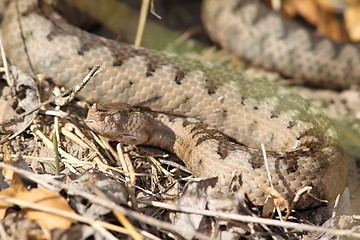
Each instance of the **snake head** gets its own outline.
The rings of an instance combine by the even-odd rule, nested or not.
[[[117,141],[125,144],[134,145],[142,144],[146,143],[148,139],[151,134],[151,129],[148,128],[149,124],[147,124],[147,118],[136,109],[124,103],[114,103],[108,104],[94,103],[88,111],[87,118],[84,120],[89,128],[100,135],[110,139],[111,140]]]

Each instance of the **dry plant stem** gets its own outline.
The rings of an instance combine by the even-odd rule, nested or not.
[[[111,150],[110,145],[106,142],[108,141],[103,141],[103,138],[100,136],[99,136],[93,132],[91,130],[91,134],[93,138],[96,142],[102,149],[106,150],[107,156],[110,157],[111,161],[112,160],[114,159],[109,155],[111,154],[108,154],[108,151]],[[101,155],[96,146],[92,144],[91,146],[92,150],[96,151],[99,155],[100,157]],[[114,153],[113,151],[112,153]],[[115,154],[114,155],[115,157]]]
[[[151,171],[152,169],[152,181],[151,188],[152,192],[155,188],[155,184],[156,185],[162,190],[160,191],[165,191],[159,183],[157,176],[158,176],[158,172],[160,172],[164,174],[167,177],[168,181],[173,182],[175,181],[172,173],[168,171],[162,166],[161,161],[158,160],[144,148],[141,148],[141,149],[145,154],[146,157],[150,160],[152,164],[151,167],[152,165]]]
[[[31,131],[37,136],[40,137],[47,147],[51,148],[53,149],[54,147],[52,143],[40,130],[36,129],[33,128],[35,127],[31,127]],[[61,156],[65,157],[67,159],[74,161],[79,161],[78,159],[69,154],[59,147],[58,146],[58,150]]]
[[[121,212],[114,210],[113,213],[122,225],[129,231],[129,235],[134,239],[136,240],[140,240],[143,239],[143,236],[139,234],[137,230],[134,227],[129,221]]]
[[[10,139],[10,135],[8,134],[9,135],[5,135],[0,141],[0,145],[4,144],[6,142]]]
[[[37,136],[42,139],[42,140],[48,148],[53,149],[54,149],[54,145],[53,144],[40,130],[34,128],[36,127],[32,126],[30,128],[33,134]],[[61,156],[71,161],[79,162],[81,160],[79,160],[63,150],[59,147],[58,146],[58,151]],[[62,161],[65,165],[68,168],[74,173],[78,173],[78,171],[69,164],[65,164],[67,163],[64,161]]]
[[[163,19],[162,18],[159,14],[156,13],[154,0],[150,0],[150,11],[153,15],[159,19]]]
[[[94,149],[99,156],[101,156],[100,152],[97,151],[97,148],[93,147],[90,146],[82,141],[75,135],[67,130],[66,128],[62,127],[61,129],[61,133],[70,138],[85,149]],[[93,162],[81,161],[75,158],[60,148],[59,149],[60,154],[66,158],[61,161],[66,164],[68,163],[75,164],[83,164],[90,165],[92,168],[94,164]],[[50,145],[51,143],[49,139],[39,130],[35,129],[37,130],[32,129],[33,133],[42,139],[45,144],[50,148],[54,148],[54,144]],[[101,161],[97,161],[97,165],[98,164],[103,167],[101,168],[104,169],[111,169],[120,173],[124,174],[128,174],[128,172],[125,172],[117,168],[107,165]],[[79,133],[79,129],[75,126],[71,124],[70,126],[73,128],[75,127],[78,131]],[[47,159],[42,161],[54,161],[54,159]],[[142,176],[145,174],[134,174],[137,176]],[[104,159],[103,157],[100,158]],[[70,167],[69,165],[66,166]]]
[[[128,176],[125,177],[126,181],[133,185],[135,184],[136,180],[134,168],[129,158],[125,156],[122,150],[121,143],[118,143],[116,147],[117,150],[117,154],[120,160],[121,165],[124,171],[128,173],[129,173]]]
[[[100,170],[107,169],[108,169],[112,170],[121,174],[125,174],[123,175],[128,176],[130,175],[130,173],[116,167],[111,166],[105,163],[105,159],[99,151],[96,146],[91,146],[91,150],[95,151],[94,152],[94,154],[91,158],[90,156],[89,159],[93,159],[98,165]],[[93,133],[93,136],[97,142],[106,152],[105,152],[110,159],[112,159],[110,155],[107,151],[112,151],[110,152],[114,155],[112,156],[117,156],[108,143],[99,139],[96,134]],[[149,174],[138,173],[134,173],[135,176],[149,176]],[[113,175],[111,172],[107,172],[108,174]]]
[[[177,235],[181,235],[181,229],[169,223],[162,221],[156,219],[142,214],[131,210],[116,204],[115,203],[78,189],[53,179],[45,179],[39,175],[4,163],[0,162],[0,168],[5,168],[13,171],[25,176],[31,180],[40,184],[49,189],[53,189],[53,186],[60,187],[66,190],[71,194],[77,195],[89,200],[89,202],[95,203],[108,209],[116,210],[131,218],[135,219],[146,224],[162,229],[167,230]],[[214,239],[202,234],[190,229],[187,229],[188,233],[199,239]]]
[[[143,239],[141,235],[136,231],[134,227],[128,220],[124,215],[119,212],[115,210],[112,211],[119,221],[124,227],[124,228],[128,230],[128,232],[127,234],[132,238],[138,240],[139,240]],[[91,179],[90,181],[85,184],[93,191],[95,195],[96,195],[100,197],[109,201],[109,200],[105,193],[95,185],[94,180],[96,179]]]
[[[191,174],[191,171],[187,169],[187,168],[180,164],[172,161],[171,160],[159,159],[159,161],[161,164],[165,164],[180,170],[186,173]],[[172,171],[170,171],[170,175],[171,174],[173,175]],[[169,155],[165,155],[162,157],[166,157]]]
[[[268,164],[266,152],[264,144],[261,144],[261,148],[263,155],[265,165],[267,172],[268,177],[271,188],[274,189],[274,187],[271,179],[271,175],[269,169],[269,164]]]
[[[273,9],[277,11],[281,10],[282,1],[280,0],[271,0],[271,5]]]
[[[327,203],[328,201],[317,198],[311,194],[312,187],[311,186],[307,186],[297,192],[294,199],[293,200],[289,209],[285,217],[286,220],[288,218],[290,214],[292,209],[294,209],[294,207],[299,200],[300,198],[303,194],[307,194],[311,197],[315,199],[320,202]]]
[[[134,187],[136,181],[136,177],[134,169],[131,161],[128,155],[129,154],[124,154],[122,150],[121,143],[118,143],[116,146],[117,153],[122,167],[124,171],[128,173],[125,177],[125,185],[127,189],[130,196],[130,200],[132,204],[132,207],[136,210],[138,210]]]
[[[67,104],[73,100],[79,91],[81,91],[85,86],[101,69],[100,70],[100,65],[95,65],[90,71],[81,82],[81,83],[77,85],[66,91],[64,92],[69,94],[65,101],[57,102],[56,103],[57,105],[62,106],[66,105]],[[60,98],[56,98],[57,101]],[[64,96],[63,94],[60,95]]]
[[[160,191],[164,191],[163,187],[160,185],[158,180],[159,178],[158,173],[158,169],[155,164],[152,164],[150,169],[151,173],[151,175],[150,182],[151,180],[150,189],[153,193],[154,192],[156,188],[156,186],[159,186]]]
[[[275,191],[271,178],[270,170],[269,169],[269,165],[267,159],[266,151],[265,149],[265,145],[263,144],[261,144],[261,148],[263,155],[265,166],[267,172],[268,178],[271,188]],[[286,218],[283,219],[281,211],[278,206],[275,206],[277,212],[280,219],[280,221],[286,221]],[[287,212],[291,212],[291,210],[289,209],[287,209]],[[272,196],[271,198],[273,198]]]
[[[58,139],[57,136],[54,131],[52,132],[53,148],[54,152],[55,156],[54,155],[55,165],[54,163],[55,171],[54,170],[55,174],[55,175],[59,175],[60,173],[60,157],[58,149],[59,149],[58,143]]]
[[[109,158],[112,162],[116,162],[119,163],[120,159],[119,161],[118,156],[116,152],[110,145],[108,139],[105,138],[101,136],[96,134],[97,133],[92,132],[92,135],[97,143],[105,150],[105,153],[108,160]],[[96,150],[97,152],[99,151],[97,150]]]
[[[55,175],[59,175],[60,173],[60,158],[59,151],[58,151],[60,139],[59,128],[59,117],[55,116],[54,119],[54,129],[52,133],[53,146],[55,162]],[[60,107],[56,105],[55,110],[60,110]]]
[[[58,116],[54,116],[54,127],[56,138],[59,143],[60,140],[59,125],[59,118]],[[60,111],[60,107],[58,106],[56,106],[55,109],[55,111]]]
[[[10,77],[8,63],[6,59],[5,53],[2,40],[1,35],[0,38],[0,44],[1,56],[3,64],[5,71],[6,78],[9,83],[9,85],[13,86],[14,84],[13,78]]]
[[[146,239],[153,240],[163,240],[161,239],[156,236],[155,236],[152,234],[141,229],[138,229],[139,233],[141,233]]]
[[[100,170],[105,169],[110,169],[125,175],[125,176],[129,176],[131,174],[130,173],[118,168],[113,167],[109,165],[105,164],[105,159],[99,151],[97,147],[93,145],[92,144],[91,149],[99,156],[94,158],[93,158],[99,166]],[[108,141],[104,138],[100,136],[100,137],[96,134],[92,132],[91,133],[95,140],[101,147],[101,148],[105,150],[105,153],[108,158],[113,160],[113,156],[117,157],[117,154],[111,147],[108,143]],[[139,173],[135,173],[136,176],[147,176],[147,175]],[[111,154],[108,153],[110,152]]]
[[[74,141],[81,146],[85,148],[88,147],[90,148],[90,145],[84,141],[87,140],[88,140],[86,136],[79,127],[75,124],[71,122],[66,122],[64,126],[61,130],[64,135],[67,135],[63,133],[65,132],[68,133],[70,138]],[[75,134],[71,133],[74,132]]]
[[[95,163],[88,161],[83,161],[79,160],[75,161],[66,159],[63,159],[62,162],[75,165],[85,165],[93,167],[95,166]],[[23,155],[21,156],[25,159],[32,160],[36,160],[42,162],[53,162],[54,160],[54,158],[46,157],[41,157],[25,155]],[[10,154],[11,158],[14,158],[18,156],[18,154]],[[0,154],[0,158],[3,158],[4,156],[4,154]]]
[[[340,199],[341,194],[340,196],[340,194],[336,197],[334,205],[334,210],[332,214],[332,217],[335,217],[336,215],[336,208],[337,210],[339,205]]]
[[[61,127],[60,130],[61,133],[68,138],[75,142],[76,144],[85,149],[90,149],[91,147],[86,143],[77,135],[73,133],[66,129],[66,127]],[[65,125],[72,125],[72,126],[74,130],[75,125],[66,123]],[[84,139],[86,137],[84,136],[80,136]],[[78,134],[79,134],[79,131],[75,132]]]
[[[140,46],[142,40],[145,27],[145,25],[149,8],[150,2],[150,0],[142,0],[141,13],[140,11],[139,24],[137,30],[136,37],[134,45],[136,46]]]
[[[68,117],[69,114],[65,112],[64,112],[61,110],[57,110],[53,109],[55,110],[44,110],[43,113],[45,115],[57,117],[61,118],[65,118]]]

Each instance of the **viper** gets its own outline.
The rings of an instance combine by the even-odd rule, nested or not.
[[[114,128],[120,131],[114,135],[115,140],[122,138],[124,131],[133,132],[123,128],[126,122],[134,124],[141,128],[149,129],[149,139],[162,139],[169,142],[144,140],[140,143],[160,146],[180,156],[196,177],[218,176],[220,190],[228,189],[235,174],[237,181],[235,190],[240,187],[244,188],[249,199],[256,205],[263,205],[267,194],[259,188],[260,184],[270,186],[270,180],[276,191],[290,202],[299,190],[307,186],[312,186],[312,194],[318,198],[328,200],[334,199],[342,190],[347,182],[348,162],[338,141],[336,131],[327,117],[318,109],[297,95],[282,87],[263,79],[257,79],[238,71],[207,63],[202,63],[175,55],[134,46],[126,43],[106,39],[81,30],[66,22],[47,1],[33,0],[12,0],[6,5],[2,25],[2,37],[7,56],[10,63],[18,66],[32,75],[42,73],[52,78],[56,84],[68,87],[75,86],[94,65],[101,65],[101,70],[78,95],[89,102],[100,102],[109,104],[96,104],[89,112],[88,121],[90,126],[101,134],[113,137]],[[237,0],[226,0],[230,3],[217,6],[213,0],[204,1],[205,19],[225,19],[227,13],[237,14],[246,8],[245,18],[249,18],[251,25],[260,26],[265,17],[256,16],[260,12],[255,1]],[[295,208],[307,208],[320,205],[318,200],[303,194]],[[271,180],[268,179],[262,153],[258,150],[263,143],[267,151]],[[123,102],[133,105],[144,103],[155,112],[108,103]],[[245,48],[245,53],[258,50],[245,42],[238,41],[237,44]],[[279,34],[278,38],[290,39],[292,32],[287,30],[283,35]],[[265,59],[282,64],[286,59],[272,59],[266,55]],[[136,135],[127,134],[125,139],[134,139],[130,144],[136,143]],[[257,30],[255,26],[248,36],[251,40]],[[319,81],[331,86],[324,78],[320,77]],[[264,45],[264,55],[270,50]],[[344,87],[350,85],[345,80]],[[106,131],[112,128],[111,135]],[[236,139],[230,142],[229,137]],[[272,18],[279,19],[269,13]]]

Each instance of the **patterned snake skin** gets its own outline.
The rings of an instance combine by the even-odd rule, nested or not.
[[[109,40],[87,33],[68,24],[45,1],[29,0],[13,0],[7,5],[2,25],[2,36],[9,61],[32,74],[44,73],[51,77],[56,84],[71,87],[77,85],[93,65],[100,64],[103,70],[80,92],[80,97],[91,102],[126,102],[132,105],[144,103],[152,109],[190,117],[195,117],[230,136],[245,145],[256,148],[263,144],[268,152],[270,172],[275,189],[287,199],[291,201],[298,190],[305,186],[313,186],[313,194],[322,199],[333,199],[344,187],[348,170],[348,163],[337,141],[337,134],[327,117],[300,97],[283,88],[261,79],[255,79],[236,71],[179,57]],[[230,171],[239,174],[240,183],[246,183],[248,197],[255,205],[263,205],[266,194],[258,188],[259,184],[269,185],[262,157],[258,150],[244,148],[244,157],[234,152],[233,144],[223,144],[209,133],[193,150],[204,154],[202,159],[186,158],[185,163],[196,176],[213,176],[214,172],[226,181],[230,178]],[[319,201],[304,195],[295,207],[304,208],[320,205]]]
[[[313,32],[307,30],[295,22],[282,17],[277,13],[268,9],[265,5],[260,4],[258,0],[205,0],[203,15],[204,23],[211,37],[218,42],[224,47],[239,55],[252,63],[294,78],[302,79],[306,84],[316,86],[337,89],[346,89],[353,85],[360,85],[360,45],[352,43],[343,43],[334,41],[320,36]]]

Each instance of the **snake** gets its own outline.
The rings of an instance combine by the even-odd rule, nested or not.
[[[305,187],[312,187],[311,193],[316,199],[306,194],[301,197],[294,208],[304,209],[322,205],[317,199],[333,200],[345,187],[348,171],[348,161],[339,143],[336,131],[330,120],[317,108],[304,99],[284,87],[262,78],[255,78],[240,71],[205,62],[201,62],[176,55],[135,46],[122,42],[110,40],[81,30],[70,24],[58,13],[52,3],[45,0],[11,0],[6,4],[2,24],[2,38],[7,58],[11,64],[16,65],[34,77],[40,73],[50,78],[58,85],[70,88],[78,84],[94,65],[100,65],[101,69],[78,94],[79,98],[93,103],[98,102],[93,113],[103,117],[87,118],[100,126],[105,122],[114,129],[122,129],[124,124],[123,115],[138,115],[132,123],[137,126],[151,123],[159,127],[149,127],[150,138],[161,139],[171,143],[163,143],[157,140],[148,142],[144,140],[139,142],[153,144],[178,154],[196,177],[217,177],[220,191],[237,191],[243,189],[251,203],[257,206],[264,205],[267,195],[259,186],[271,186],[288,201],[292,201],[298,192]],[[236,14],[244,6],[252,5],[251,1],[229,0],[229,6],[223,4],[214,13],[213,19],[220,17],[227,7],[232,8],[231,14]],[[154,112],[125,107],[130,112],[124,113],[124,106],[115,103],[124,103],[134,106],[141,104]],[[144,135],[125,129],[129,133],[125,139],[145,139]],[[266,148],[268,171],[265,165],[264,157],[260,150],[261,144]],[[208,9],[216,1],[206,0],[204,10]],[[266,18],[260,16],[253,20],[255,25]],[[106,127],[98,131],[106,135]],[[245,12],[256,14],[254,9]],[[241,41],[237,45],[247,45]],[[253,47],[247,46],[248,52]]]
[[[306,85],[325,88],[336,89],[346,89],[360,84],[360,47],[359,43],[352,43],[336,41],[321,36],[312,31],[308,30],[295,21],[291,21],[274,11],[270,11],[264,4],[260,4],[258,0],[226,0],[222,1],[212,0],[207,0],[203,10],[203,21],[209,34],[214,41],[219,42],[221,46],[238,55],[243,59],[269,70],[278,72],[286,76],[297,79],[301,79]]]

